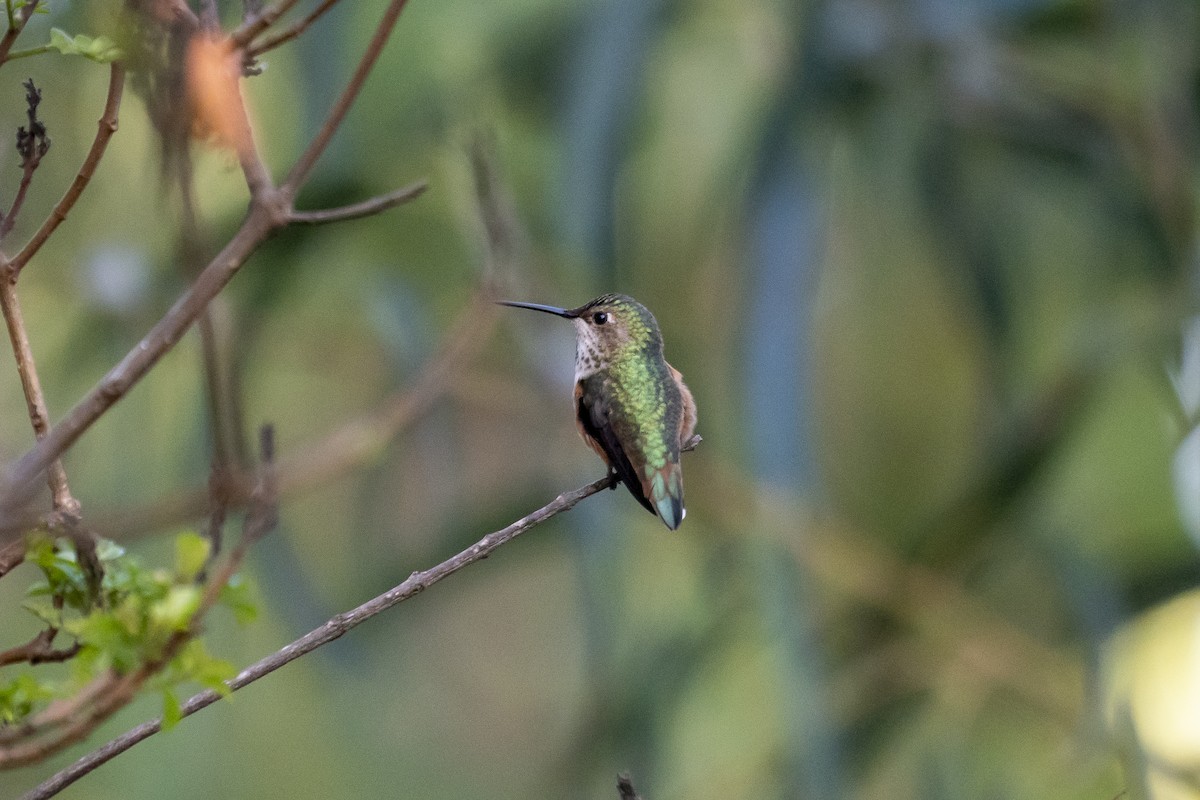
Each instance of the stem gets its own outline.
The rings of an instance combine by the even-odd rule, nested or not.
[[[259,43],[251,45],[246,48],[246,57],[252,59],[297,37],[302,33],[340,0],[323,0],[317,7],[301,20]]]
[[[110,67],[110,77],[105,106],[98,124],[98,129],[88,153],[76,176],[61,199],[35,234],[12,260],[15,271],[19,272],[64,220],[90,181],[104,153],[111,138],[118,128],[119,112],[122,99],[125,73],[121,64],[113,63]]]
[[[341,207],[316,211],[293,211],[290,216],[290,221],[294,223],[317,224],[350,220],[366,217],[397,206],[412,200],[421,195],[427,189],[427,182],[421,182],[357,203]]]
[[[290,171],[283,184],[290,196],[294,197],[304,183],[316,161],[324,151],[359,93],[387,41],[407,0],[391,0],[364,53],[352,77],[318,133]]]
[[[18,12],[14,14],[11,4],[11,0],[6,0],[6,5],[8,20],[8,28],[0,39],[0,65],[9,59],[9,54],[13,45],[39,4],[41,0],[32,0]]]
[[[254,250],[277,226],[278,215],[264,204],[255,204],[239,230],[221,252],[210,262],[193,283],[142,340],[34,447],[12,465],[6,480],[0,486],[0,508],[4,507],[69,447],[102,415],[128,392],[179,340],[208,304],[229,282]]]
[[[37,440],[42,441],[50,430],[49,415],[36,367],[32,350],[16,290],[16,270],[10,263],[0,270],[0,310],[3,314],[15,358],[29,417]],[[78,514],[79,504],[70,493],[65,472],[60,460],[56,459],[49,464],[48,483],[52,493],[55,510],[74,515]]]
[[[7,61],[11,61],[19,59],[43,54],[49,52],[54,49],[51,45],[47,44],[31,48],[13,51],[8,54]]]
[[[281,0],[273,5],[256,13],[230,34],[230,38],[236,46],[244,48],[260,33],[271,25],[296,4],[297,0]]]

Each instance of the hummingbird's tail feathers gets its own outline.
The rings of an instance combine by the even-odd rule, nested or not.
[[[677,463],[668,463],[665,467],[650,474],[649,487],[650,498],[657,514],[670,530],[676,530],[685,517],[681,466]]]

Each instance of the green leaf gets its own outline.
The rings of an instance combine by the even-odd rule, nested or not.
[[[61,609],[55,608],[53,604],[48,602],[36,602],[31,600],[27,600],[22,603],[22,607],[31,613],[40,620],[49,625],[56,628],[63,628],[63,617]]]
[[[175,682],[190,680],[215,691],[223,696],[227,696],[231,691],[226,682],[237,674],[232,664],[225,660],[217,658],[208,653],[202,641],[194,638],[182,648],[171,664],[172,672],[170,679]]]
[[[96,553],[98,558],[103,562],[112,562],[124,556],[127,551],[118,544],[110,539],[98,538],[96,545]]]
[[[79,55],[99,63],[109,63],[123,58],[124,54],[112,39],[104,36],[93,37],[83,34],[72,37],[64,31],[58,28],[52,28],[50,32],[49,48],[57,50],[64,55]]]
[[[248,624],[256,620],[259,612],[257,593],[252,582],[245,578],[240,573],[234,575],[221,590],[219,596],[220,603],[233,611],[236,620],[240,624]]]
[[[177,581],[191,583],[204,567],[208,560],[211,553],[211,541],[193,532],[188,532],[179,535],[175,541],[175,574]]]
[[[202,598],[201,590],[193,585],[172,587],[164,598],[151,605],[149,617],[153,624],[169,629],[180,631],[187,630],[193,616],[198,609]]]
[[[40,683],[29,673],[22,673],[7,684],[0,684],[0,725],[19,722],[33,712],[36,707],[55,696],[55,692],[50,686]]]
[[[172,690],[165,687],[162,691],[163,706],[162,721],[162,729],[165,731],[172,729],[182,718],[182,709],[178,698]]]
[[[74,635],[85,644],[84,651],[94,651],[98,661],[102,658],[112,665],[115,670],[122,673],[134,668],[140,663],[142,651],[148,649],[142,635],[140,619],[134,619],[126,607],[112,612],[95,612],[82,619],[64,622],[64,630]]]

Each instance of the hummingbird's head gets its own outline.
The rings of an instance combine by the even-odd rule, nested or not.
[[[500,304],[522,308],[527,308],[553,314],[572,320],[577,332],[577,368],[586,372],[602,367],[623,353],[651,349],[661,353],[662,339],[656,320],[646,307],[627,295],[605,294],[577,308],[567,309],[530,303],[504,302]]]

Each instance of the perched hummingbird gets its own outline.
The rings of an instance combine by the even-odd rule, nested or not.
[[[586,443],[598,454],[644,507],[659,516],[670,530],[676,530],[685,515],[680,449],[692,438],[697,419],[695,402],[680,373],[664,360],[662,336],[655,318],[642,304],[625,295],[606,294],[572,310],[530,303],[504,301],[502,305],[548,312],[574,321],[577,337],[574,398],[578,430]]]

